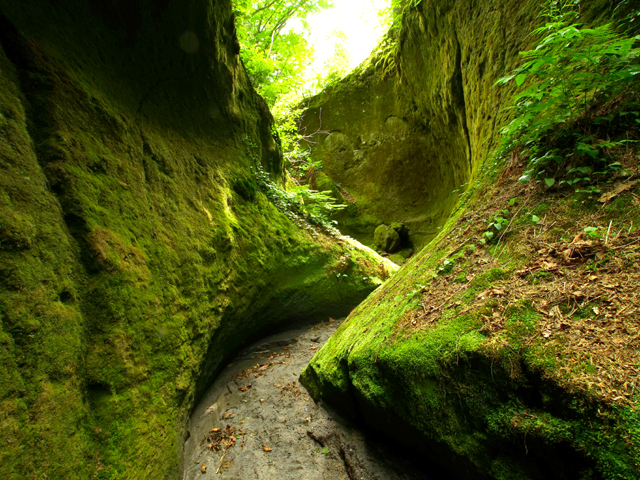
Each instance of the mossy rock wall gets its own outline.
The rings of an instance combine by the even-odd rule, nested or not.
[[[8,479],[177,478],[187,415],[225,358],[249,338],[291,318],[345,315],[395,268],[356,244],[300,228],[271,205],[262,191],[247,200],[233,190],[234,181],[252,181],[251,167],[260,162],[278,181],[283,179],[282,155],[272,137],[270,113],[250,85],[239,59],[230,1],[4,1],[0,1],[0,477]]]
[[[495,81],[516,67],[519,52],[530,47],[535,38],[527,34],[540,22],[536,16],[540,1],[492,0],[482,2],[465,0],[423,0],[403,16],[396,54],[382,52],[373,56],[370,67],[349,76],[310,100],[301,120],[301,132],[314,138],[310,146],[313,158],[322,162],[323,171],[356,202],[338,217],[340,228],[369,245],[373,245],[373,230],[382,223],[403,222],[410,227],[412,240],[419,248],[435,236],[445,222],[489,151],[496,146],[496,129],[504,124],[507,114],[504,109],[510,90],[494,88]],[[592,17],[610,8],[603,2],[590,2],[585,8]]]
[[[396,71],[384,76],[372,67],[313,99],[303,119],[310,124],[306,133],[316,131],[322,108],[322,129],[331,133],[319,136],[313,155],[323,160],[325,172],[356,198],[362,212],[361,223],[405,221],[414,232],[426,224],[433,231],[442,226],[441,234],[408,262],[392,280],[357,307],[305,369],[301,379],[312,395],[410,448],[420,451],[436,478],[483,479],[638,479],[638,415],[635,407],[606,407],[584,394],[562,386],[536,359],[522,356],[508,344],[488,349],[481,316],[490,313],[474,311],[470,306],[482,292],[504,280],[499,288],[509,288],[508,278],[515,276],[517,267],[489,269],[478,277],[452,276],[446,293],[436,301],[422,296],[433,279],[447,272],[443,262],[476,222],[482,224],[483,195],[495,195],[502,187],[490,184],[494,162],[486,162],[498,140],[497,133],[509,118],[502,110],[511,101],[513,90],[492,88],[496,80],[515,68],[519,51],[527,49],[535,38],[526,36],[542,22],[536,14],[540,1],[423,1],[403,17]],[[540,314],[525,303],[509,312],[507,322],[520,328],[540,321]],[[457,200],[450,193],[461,184],[479,178],[482,183],[470,200],[453,210]],[[612,5],[596,1],[580,3],[585,17],[594,19],[611,12]],[[432,324],[419,326],[434,308],[440,318]],[[403,130],[394,133],[387,120],[404,124]],[[510,261],[519,266],[526,260],[519,254]],[[405,151],[395,145],[402,139],[410,144]],[[486,255],[485,263],[490,264],[498,253]],[[371,147],[364,145],[364,138],[371,139]],[[407,195],[393,185],[402,185]]]

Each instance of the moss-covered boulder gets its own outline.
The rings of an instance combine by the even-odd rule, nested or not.
[[[378,250],[388,253],[396,253],[403,247],[407,247],[409,240],[409,232],[405,224],[395,222],[390,225],[380,225],[375,229],[374,236],[374,244]]]
[[[254,93],[239,59],[231,2],[198,0],[150,2],[0,0],[0,476],[4,479],[177,478],[187,415],[226,357],[248,339],[292,318],[345,315],[397,267],[348,239],[332,237],[278,211],[257,187],[251,171],[261,165],[278,182],[284,182],[282,156],[271,134],[271,118],[262,100]]]
[[[377,227],[374,233],[374,241],[377,248],[384,252],[391,253],[398,251],[401,244],[400,234],[394,229],[387,225],[384,224]]]

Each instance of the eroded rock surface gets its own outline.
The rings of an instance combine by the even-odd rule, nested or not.
[[[262,191],[256,191],[252,170],[261,165],[277,183],[283,181],[283,158],[271,132],[272,117],[251,86],[240,61],[231,1],[76,1],[0,0],[0,370],[0,478],[176,478],[189,409],[225,358],[249,338],[282,321],[301,316],[343,315],[376,288],[395,267],[346,239],[338,239],[291,220],[274,207]]]
[[[534,0],[491,0],[480,3],[464,0],[424,1],[407,10],[394,40],[398,48],[387,46],[373,57],[370,65],[357,71],[310,100],[301,120],[301,131],[306,135],[314,134],[310,148],[313,158],[322,162],[323,172],[333,183],[324,180],[317,184],[323,189],[333,191],[340,201],[351,206],[336,217],[344,231],[370,246],[374,245],[374,229],[382,223],[403,222],[409,227],[412,242],[420,248],[436,236],[492,149],[498,146],[495,135],[510,115],[503,107],[512,92],[508,89],[494,87],[496,81],[516,67],[520,51],[528,49],[534,40],[528,33],[538,26],[536,13],[541,2]],[[588,18],[611,10],[606,1],[581,2],[582,13]]]

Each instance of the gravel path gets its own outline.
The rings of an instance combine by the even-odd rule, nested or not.
[[[336,329],[340,322],[331,320],[317,325],[291,330],[265,339],[244,351],[222,372],[193,413],[189,426],[190,435],[184,446],[184,480],[207,480],[217,478],[241,480],[284,480],[293,479],[316,480],[336,480],[429,479],[406,460],[402,459],[334,414],[315,404],[298,381],[299,375],[314,353]]]

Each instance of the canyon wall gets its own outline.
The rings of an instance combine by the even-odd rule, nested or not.
[[[0,478],[177,478],[188,413],[225,359],[245,342],[287,320],[344,315],[382,282],[394,268],[365,248],[321,232],[276,210],[261,190],[250,196],[236,185],[256,184],[253,172],[261,167],[281,184],[284,178],[282,154],[272,135],[272,118],[263,100],[254,93],[241,63],[230,1],[0,1]]]

